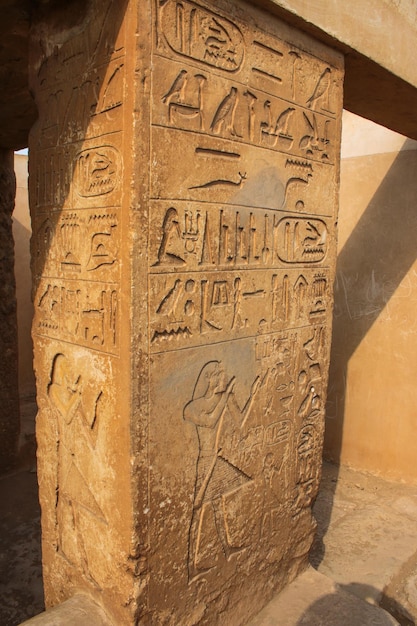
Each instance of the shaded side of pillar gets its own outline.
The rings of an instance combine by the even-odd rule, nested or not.
[[[132,520],[130,452],[130,313],[128,245],[122,245],[128,223],[127,198],[124,189],[125,154],[129,153],[129,136],[125,132],[127,82],[124,77],[126,58],[125,1],[95,0],[73,2],[47,4],[35,14],[31,34],[30,79],[39,115],[30,135],[29,190],[33,232],[32,255],[34,282],[34,320],[32,329],[38,407],[37,428],[39,489],[42,512],[42,543],[45,598],[47,607],[61,603],[78,591],[89,594],[108,611],[116,624],[133,624],[135,609],[135,571],[131,558]]]
[[[18,352],[16,302],[14,267],[14,246],[12,228],[12,213],[14,209],[16,186],[13,157],[13,151],[0,148],[0,381],[0,471],[7,469],[12,466],[16,459],[18,440],[20,425],[18,382]]]

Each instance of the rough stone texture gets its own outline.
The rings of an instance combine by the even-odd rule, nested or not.
[[[12,217],[16,187],[13,165],[13,153],[8,150],[0,150],[0,356],[0,375],[1,385],[0,408],[0,470],[4,470],[13,465],[16,457],[19,432],[18,360],[17,331],[16,303],[14,269],[14,251],[12,231]]]
[[[337,587],[333,584],[330,596],[330,582],[323,590],[323,576],[314,578],[315,591],[307,585],[300,591],[295,607],[288,604],[276,611],[280,598],[274,598],[264,615],[269,615],[281,626],[283,616],[300,615],[311,607],[319,597],[328,594],[328,600],[336,599],[337,590],[352,594],[372,604],[382,606],[404,626],[413,626],[417,621],[417,606],[416,587],[417,569],[416,534],[417,486],[393,483],[347,468],[324,463],[321,485],[313,510],[318,523],[316,536],[311,553],[311,563],[331,579],[340,582]],[[4,626],[13,626],[42,610],[43,603],[39,539],[39,510],[34,488],[35,475],[27,471],[6,475],[0,481],[0,494],[3,505],[0,512],[0,593],[2,600],[0,604],[0,623]],[[357,515],[369,500],[374,506],[366,508],[366,515]],[[329,609],[329,602],[324,602],[314,608]],[[375,517],[376,506],[383,514]],[[336,531],[340,521],[344,532]],[[369,541],[371,534],[377,541]],[[354,625],[363,623],[360,618]],[[404,535],[400,543],[398,537]]]
[[[110,606],[116,624],[133,624],[136,561],[131,557],[132,523],[130,416],[130,352],[128,266],[129,251],[127,195],[123,195],[123,132],[125,111],[132,120],[132,107],[124,107],[124,6],[123,2],[54,3],[39,11],[32,33],[31,69],[33,86],[40,115],[31,135],[30,192],[33,231],[32,248],[35,317],[33,329],[39,412],[37,417],[38,463],[43,529],[43,554],[46,606],[61,602],[80,589],[88,589],[96,599]],[[123,291],[121,265],[126,264]],[[122,249],[122,229],[126,243]]]
[[[109,610],[117,624],[242,624],[306,565],[315,525],[310,511],[319,483],[328,362],[334,269],[343,71],[341,56],[243,2],[206,3],[129,1],[125,17],[120,3],[94,1],[84,5],[82,16],[57,6],[40,15],[32,36],[31,78],[40,116],[31,136],[30,187],[34,229],[33,250],[36,287],[34,333],[39,412],[38,419],[40,499],[43,511],[43,540],[46,600],[50,606],[84,587]]]

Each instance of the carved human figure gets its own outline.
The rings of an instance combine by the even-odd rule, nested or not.
[[[229,560],[232,554],[243,549],[230,546],[228,539],[222,497],[252,479],[223,456],[222,440],[222,429],[226,408],[239,427],[243,424],[252,406],[254,397],[260,385],[259,377],[253,382],[249,399],[241,411],[233,394],[235,376],[226,383],[225,373],[220,361],[210,361],[203,366],[197,378],[192,398],[186,405],[183,412],[184,419],[196,424],[199,444],[193,510],[189,536],[188,573],[190,582],[211,567],[205,569],[198,566],[198,550],[204,514],[204,505],[212,506],[216,529],[226,559]],[[227,404],[233,397],[233,403]]]
[[[102,393],[76,369],[64,354],[60,353],[54,357],[48,391],[49,400],[58,412],[57,427],[57,440],[58,468],[56,480],[57,498],[56,502],[57,546],[61,556],[74,565],[81,567],[84,574],[95,586],[99,586],[91,573],[85,544],[81,530],[80,516],[88,515],[97,522],[105,523],[104,515],[77,464],[77,446],[82,438],[80,428],[76,423],[79,417],[86,432],[90,432],[91,442],[93,446],[93,432],[96,420],[97,403]]]
[[[58,354],[54,360],[51,378],[51,382],[48,388],[48,393],[51,400],[67,424],[71,423],[77,409],[81,402],[82,385],[81,380],[81,376],[77,375],[72,372],[67,359],[63,354]]]

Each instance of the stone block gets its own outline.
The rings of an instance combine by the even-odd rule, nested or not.
[[[319,484],[332,308],[343,73],[342,57],[245,2],[135,1],[123,3],[90,1],[77,21],[67,7],[52,7],[33,30],[31,76],[40,116],[31,138],[30,186],[34,225],[33,249],[36,280],[34,333],[39,412],[38,429],[46,598],[50,605],[86,587],[119,624],[242,624],[306,565],[315,525],[310,509]]]

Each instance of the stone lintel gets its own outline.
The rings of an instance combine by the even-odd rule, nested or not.
[[[254,3],[267,9],[332,47],[341,51],[345,57],[344,108],[407,136],[417,140],[417,123],[414,113],[417,106],[417,68],[414,56],[415,43],[417,38],[417,22],[412,3],[404,3],[401,11],[398,4],[382,0],[371,0],[365,3],[360,0],[319,0],[315,2],[306,2],[302,0],[253,0]]]

